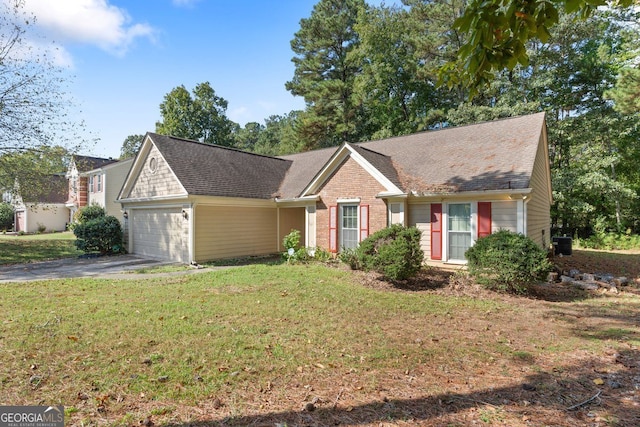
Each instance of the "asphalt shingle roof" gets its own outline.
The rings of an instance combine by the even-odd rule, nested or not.
[[[444,193],[528,188],[539,141],[544,128],[544,113],[530,115],[367,142],[349,145],[404,192],[429,193]],[[338,148],[334,147],[279,157],[264,156],[224,147],[150,133],[149,135],[189,194],[270,199],[276,197],[287,199],[301,196],[302,192],[326,165]]]
[[[100,168],[106,165],[117,162],[118,160],[110,158],[103,158],[87,156],[77,155],[72,156],[76,166],[76,167],[79,172],[85,172]]]
[[[426,193],[476,191],[528,188],[539,142],[544,126],[544,113],[535,114],[470,125],[450,128],[358,144],[362,147],[390,157],[398,172],[404,190]]]
[[[206,144],[185,139],[150,133],[148,135],[156,146],[188,193],[194,195],[203,195],[268,199],[279,196],[278,190],[291,163],[287,160],[250,153],[217,145]]]
[[[395,184],[405,192],[430,193],[441,193],[528,188],[539,140],[544,126],[544,112],[536,114],[426,132],[350,145]],[[334,154],[336,147],[286,156],[293,164],[281,187],[283,197],[292,198],[298,196]]]

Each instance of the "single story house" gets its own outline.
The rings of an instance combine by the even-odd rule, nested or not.
[[[500,229],[507,229],[527,235],[543,247],[549,246],[551,189],[547,136],[544,112],[530,115],[361,143],[345,143],[340,146],[279,157],[270,157],[148,132],[118,197],[125,216],[125,236],[129,252],[187,263],[234,257],[267,254],[282,251],[282,238],[293,229],[298,229],[307,248],[321,247],[334,253],[355,246],[369,234],[395,223],[418,227],[422,232],[422,246],[428,263],[465,263],[464,252],[479,238]]]
[[[66,178],[61,175],[52,175],[48,180],[46,189],[32,199],[27,196],[25,201],[19,192],[12,200],[14,207],[14,228],[16,232],[21,232],[32,233],[40,231],[65,231],[69,218],[69,211],[65,204],[66,198]]]

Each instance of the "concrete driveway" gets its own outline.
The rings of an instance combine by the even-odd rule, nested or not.
[[[5,266],[0,266],[0,283],[13,282],[18,282],[64,278],[97,277],[113,277],[118,274],[125,273],[138,269],[173,264],[167,261],[147,259],[128,254],[126,255],[108,256],[93,258],[69,258],[51,261],[38,262]],[[126,274],[126,278],[136,278],[136,274]],[[186,270],[178,273],[188,273],[192,270]]]

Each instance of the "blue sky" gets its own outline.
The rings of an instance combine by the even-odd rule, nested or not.
[[[283,85],[294,76],[290,42],[298,28],[300,19],[309,17],[317,0],[125,0],[26,0],[26,8],[36,15],[38,29],[46,39],[55,41],[60,49],[57,53],[58,62],[69,69],[70,80],[69,91],[80,107],[77,118],[84,121],[92,137],[100,139],[96,145],[87,147],[85,154],[118,157],[122,143],[127,136],[155,130],[155,123],[160,119],[159,106],[165,94],[176,86],[183,85],[190,91],[198,83],[208,81],[218,94],[229,102],[227,116],[242,125],[252,121],[262,122],[269,116],[304,108],[304,99],[290,95]]]

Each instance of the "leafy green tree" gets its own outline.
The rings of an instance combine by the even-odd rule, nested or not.
[[[177,87],[165,95],[164,99],[160,106],[162,121],[156,123],[156,132],[162,134],[201,141],[206,143],[230,146],[234,143],[232,132],[235,125],[226,115],[226,111],[228,104],[224,98],[218,96],[208,82],[197,84],[191,95],[183,85]]]
[[[355,27],[359,14],[366,10],[365,0],[320,0],[314,7],[310,17],[300,20],[300,27],[290,44],[295,55],[292,60],[295,66],[293,79],[286,83],[286,88],[294,95],[304,97],[307,108],[300,116],[298,124],[301,139],[306,141],[306,149],[337,145],[345,141],[359,141],[361,137],[363,119],[361,108],[354,100],[354,79],[361,72],[362,64],[348,54],[359,45],[360,39]]]
[[[528,65],[529,57],[526,44],[529,40],[537,39],[544,43],[549,41],[551,28],[559,23],[559,16],[563,12],[585,19],[595,12],[597,7],[607,5],[611,7],[626,8],[638,3],[638,0],[560,0],[552,2],[544,0],[521,1],[507,0],[470,0],[463,15],[456,21],[454,28],[469,35],[460,50],[457,62],[450,62],[443,70],[443,80],[450,84],[462,83],[471,86],[472,94],[476,93],[478,87],[492,82],[495,72],[505,69],[512,70],[519,64],[524,66]]]
[[[57,146],[51,147],[42,146],[38,148],[8,152],[0,156],[0,188],[10,192],[15,196],[19,195],[24,202],[36,202],[46,196],[54,194],[66,194],[68,190],[66,182],[62,180],[52,180],[51,175],[64,175],[67,169],[69,153],[65,148]]]
[[[354,62],[363,64],[362,72],[355,76],[354,89],[354,97],[367,113],[369,120],[367,126],[372,138],[376,139],[409,133],[425,129],[429,125],[425,119],[431,110],[437,108],[434,81],[421,77],[420,69],[425,67],[425,62],[420,61],[417,55],[417,37],[422,29],[417,21],[409,19],[409,12],[402,8],[371,8],[366,12],[359,15],[356,29],[360,35],[361,43],[350,54]]]
[[[14,218],[14,210],[13,206],[8,203],[1,202],[0,205],[0,230],[10,230],[13,228]]]
[[[24,0],[10,0],[0,2],[0,189],[13,190],[18,177],[25,195],[32,191],[45,190],[50,184],[48,177],[52,171],[48,164],[60,161],[56,146],[63,146],[65,150],[73,152],[86,143],[78,133],[83,126],[70,118],[71,101],[64,91],[66,81],[64,69],[55,65],[51,52],[56,46],[45,40],[38,40],[35,44],[27,41],[36,35],[34,28],[35,17],[24,11]],[[54,170],[60,173],[66,169]]]
[[[554,204],[551,209],[553,226],[568,234],[590,234],[598,221],[612,229],[623,227],[631,220],[623,214],[637,197],[628,175],[630,163],[637,167],[637,161],[626,155],[629,141],[637,136],[638,118],[621,116],[604,97],[604,93],[614,86],[620,57],[626,54],[626,29],[615,12],[595,12],[590,18],[576,22],[569,16],[561,16],[548,43],[535,45],[530,54],[532,73],[536,76],[530,83],[530,96],[538,100],[548,113],[549,148],[554,192]]]
[[[614,101],[618,110],[623,113],[627,114],[640,113],[640,69],[636,68],[625,68],[621,70],[615,87],[607,92],[606,96]]]
[[[304,145],[299,136],[298,127],[298,118],[302,112],[298,111],[292,111],[285,116],[273,115],[266,119],[264,128],[253,150],[257,153],[268,155],[281,155],[290,154],[302,151]]]
[[[142,144],[144,139],[144,135],[135,134],[127,136],[122,145],[120,153],[120,160],[128,159],[128,158],[136,156]]]
[[[250,151],[254,151],[257,144],[259,143],[261,136],[265,130],[266,127],[256,122],[249,122],[243,127],[238,126],[234,133],[234,147],[244,150]]]

